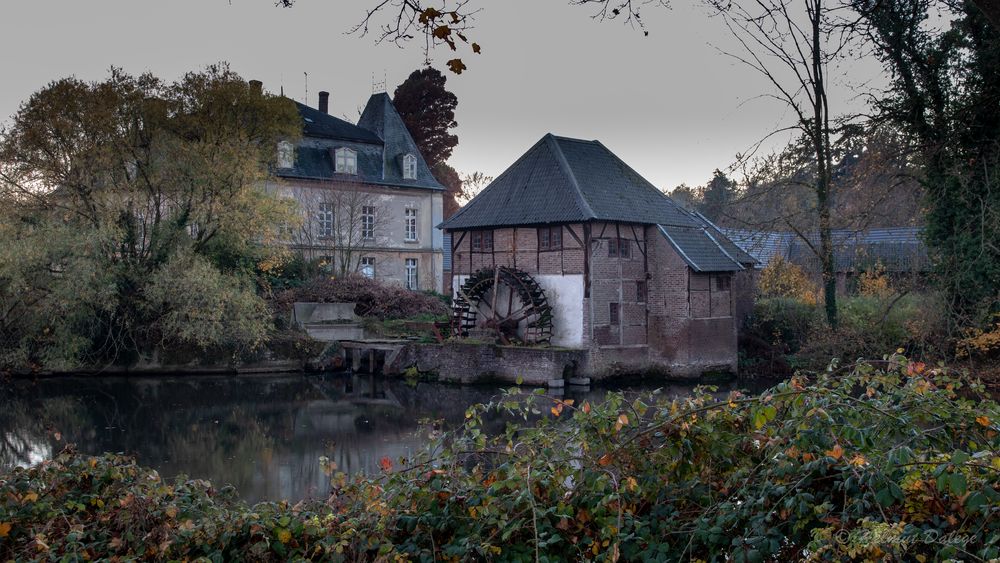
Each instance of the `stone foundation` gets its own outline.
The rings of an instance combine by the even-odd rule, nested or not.
[[[449,342],[442,344],[412,344],[405,347],[385,369],[385,373],[399,373],[413,366],[422,373],[434,373],[441,381],[468,384],[500,381],[515,384],[519,379],[526,385],[556,387],[563,387],[567,379],[579,376],[587,371],[588,351],[579,349],[533,348],[504,346],[476,343]]]

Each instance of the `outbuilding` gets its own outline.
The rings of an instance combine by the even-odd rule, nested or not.
[[[450,236],[451,268],[455,334],[470,338],[498,338],[502,343],[587,349],[589,364],[580,367],[581,375],[600,376],[616,373],[654,370],[685,378],[715,371],[737,371],[738,310],[746,310],[753,295],[746,274],[757,261],[730,241],[708,220],[679,206],[599,142],[560,137],[548,133],[463,208],[440,225]]]

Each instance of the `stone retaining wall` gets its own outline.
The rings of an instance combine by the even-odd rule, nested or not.
[[[519,379],[526,385],[557,387],[563,386],[568,378],[586,373],[588,351],[578,349],[527,348],[502,346],[478,343],[449,343],[440,344],[414,344],[406,346],[385,369],[386,373],[401,372],[410,367],[416,367],[420,372],[436,374],[441,381],[460,383],[482,383],[496,381],[514,383]]]

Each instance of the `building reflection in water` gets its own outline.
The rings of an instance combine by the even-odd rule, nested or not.
[[[363,376],[258,375],[245,377],[213,376],[162,377],[85,377],[10,382],[0,387],[0,470],[37,463],[54,455],[68,442],[84,453],[121,452],[136,456],[140,464],[155,468],[168,479],[180,474],[211,481],[215,486],[232,485],[249,501],[324,498],[330,490],[329,479],[318,460],[325,455],[347,474],[377,473],[381,458],[410,457],[428,441],[430,428],[419,421],[442,420],[445,426],[459,425],[469,404],[488,401],[500,394],[498,387],[465,387],[422,383],[412,387],[400,381]],[[565,396],[595,401],[603,397],[604,391],[569,392]],[[687,394],[691,388],[682,386],[665,388],[668,394]],[[497,417],[484,423],[499,430],[504,422]]]

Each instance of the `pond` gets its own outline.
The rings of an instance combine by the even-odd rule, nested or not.
[[[74,444],[81,453],[123,452],[135,456],[142,465],[153,467],[168,479],[180,474],[211,481],[215,486],[234,485],[246,501],[322,498],[329,492],[329,479],[317,462],[322,455],[328,457],[347,473],[376,473],[380,458],[408,456],[427,442],[429,428],[420,420],[443,420],[446,426],[460,425],[468,405],[493,399],[501,392],[497,386],[459,386],[425,383],[409,386],[404,381],[346,374],[315,376],[274,374],[249,376],[117,377],[81,377],[0,382],[0,472],[50,458],[68,444]],[[576,400],[602,400],[607,390],[570,388],[558,395]],[[663,392],[680,396],[691,392],[691,385],[663,385]],[[627,387],[628,391],[652,390],[652,384]],[[747,386],[729,383],[720,387],[723,391]]]

